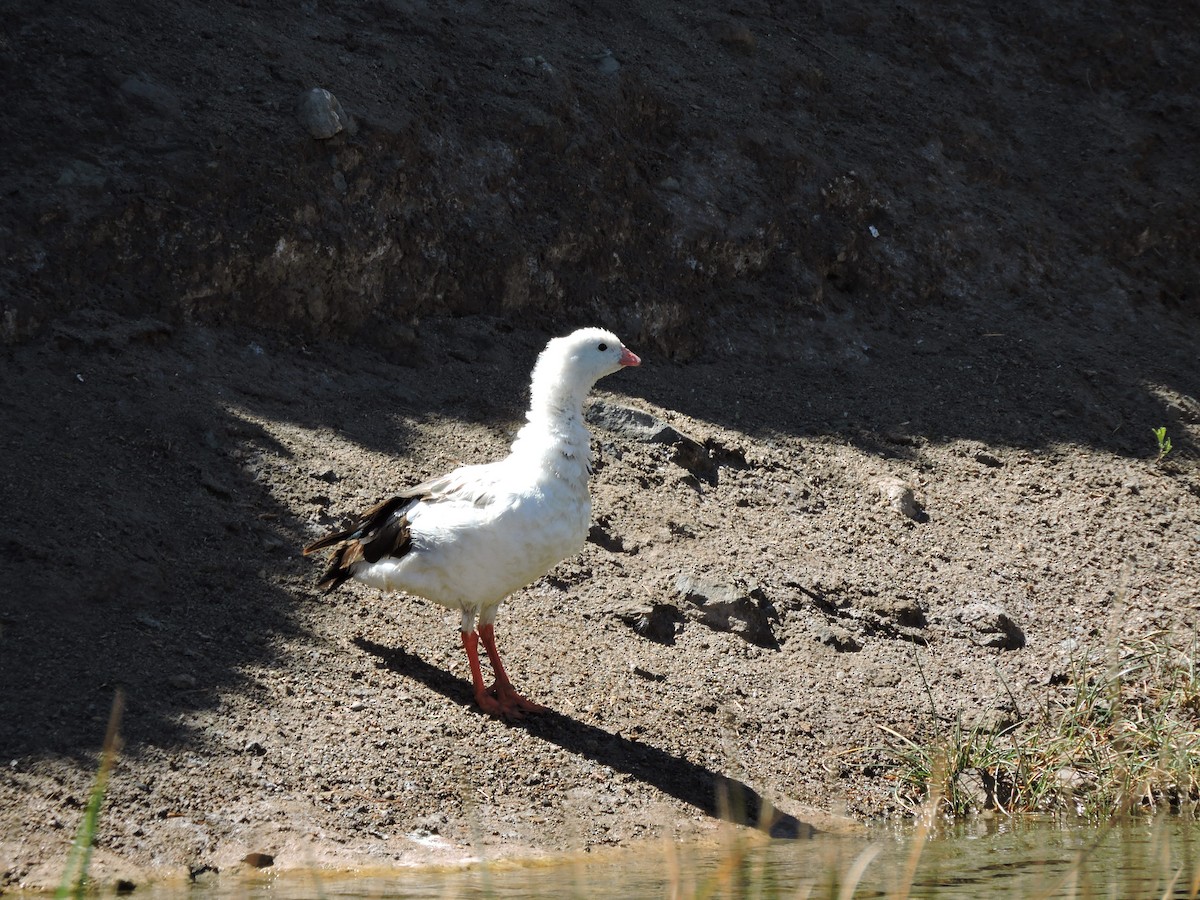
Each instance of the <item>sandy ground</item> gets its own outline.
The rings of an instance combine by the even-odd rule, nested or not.
[[[114,694],[123,692],[122,745],[96,843],[100,881],[188,878],[248,865],[370,867],[568,852],[711,834],[724,816],[793,837],[899,811],[882,728],[936,742],[961,722],[986,730],[1018,725],[1068,691],[1072,660],[1158,629],[1191,634],[1200,604],[1200,369],[1196,352],[1197,38],[1185,4],[1036,4],[747,4],[701,12],[661,3],[580,5],[432,3],[39,4],[18,0],[0,25],[6,139],[0,146],[0,509],[0,891],[54,884],[85,806]],[[313,589],[321,566],[298,548],[364,506],[449,467],[502,455],[523,414],[529,369],[547,338],[587,323],[613,328],[646,362],[603,381],[593,403],[595,528],[583,552],[509,600],[497,628],[516,685],[553,712],[513,726],[474,710],[453,613],[352,585],[326,598]],[[296,96],[317,84],[334,90],[348,114],[342,133],[315,139],[296,116]],[[1160,460],[1151,429],[1163,426],[1175,448]]]
[[[601,462],[594,478],[596,527],[586,549],[504,605],[498,632],[516,684],[554,712],[513,726],[474,710],[454,613],[353,585],[327,597],[313,590],[320,566],[297,548],[362,505],[456,464],[497,457],[521,419],[527,371],[546,336],[479,319],[429,322],[420,365],[402,366],[336,345],[302,347],[236,330],[187,329],[88,315],[60,325],[53,337],[9,350],[4,370],[4,446],[8,457],[3,575],[3,861],[8,883],[53,883],[87,796],[113,692],[126,696],[122,749],[99,836],[102,857],[136,884],[146,871],[228,869],[252,852],[270,854],[279,866],[368,865],[553,852],[710,831],[721,813],[720,779],[753,818],[764,800],[789,814],[772,820],[782,835],[843,826],[837,815],[874,816],[895,808],[883,758],[881,725],[926,740],[945,734],[956,718],[993,729],[1037,713],[1076,654],[1157,628],[1191,628],[1199,605],[1200,474],[1190,448],[1197,435],[1196,403],[1170,385],[1179,358],[1147,373],[1137,348],[1096,357],[1110,331],[1075,321],[1025,326],[1015,309],[1002,326],[978,322],[958,334],[930,323],[915,336],[864,323],[794,329],[787,354],[767,352],[750,330],[684,366],[654,360],[605,380],[590,413]],[[1158,464],[1149,427],[1173,408],[1177,460]],[[703,466],[676,446],[644,439],[663,423],[707,448]],[[1140,325],[1169,348],[1169,321]],[[1059,353],[1039,353],[1036,334],[1053,334]],[[653,427],[628,427],[633,409]],[[829,345],[854,348],[831,361]]]

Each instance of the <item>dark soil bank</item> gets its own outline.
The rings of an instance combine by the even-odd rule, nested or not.
[[[1197,339],[1200,36],[1191,4],[734,4],[700,10],[666,3],[56,3],[13,1],[0,24],[4,140],[0,144],[0,447],[0,891],[55,883],[88,795],[114,693],[124,694],[123,743],[99,830],[95,875],[134,882],[271,861],[275,867],[389,865],[559,852],[710,832],[728,808],[787,837],[897,810],[881,726],[926,742],[947,736],[957,720],[988,730],[1016,725],[1061,697],[1074,659],[1157,629],[1191,631],[1200,609],[1200,373]],[[529,369],[548,337],[584,323],[611,327],[645,362],[603,382],[593,405],[595,526],[586,549],[503,606],[497,632],[517,687],[553,712],[512,726],[473,709],[456,613],[352,585],[326,598],[299,547],[362,506],[454,465],[502,455],[524,410]],[[1162,460],[1151,429],[1162,425],[1175,446]]]

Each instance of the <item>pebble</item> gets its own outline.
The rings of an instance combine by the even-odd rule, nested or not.
[[[838,626],[829,625],[820,629],[815,633],[816,641],[831,647],[838,652],[857,652],[862,649],[861,643],[845,629]]]
[[[994,805],[994,779],[986,769],[967,769],[960,772],[955,779],[955,785],[960,794],[968,798],[971,806],[975,811],[980,812]]]
[[[120,93],[126,98],[136,102],[158,114],[170,118],[179,117],[182,108],[180,101],[174,93],[158,84],[133,76],[122,82],[119,88]]]
[[[522,58],[522,65],[528,70],[545,74],[553,74],[554,70],[552,65],[547,62],[543,56],[526,57]]]
[[[956,618],[974,632],[976,641],[981,645],[1007,650],[1018,649],[1025,646],[1026,640],[1023,631],[999,605],[988,602],[968,603],[954,614]]]
[[[922,522],[928,518],[923,509],[922,505],[917,501],[913,489],[905,482],[898,478],[888,477],[877,480],[875,484],[876,490],[889,504],[894,510],[915,521]]]
[[[1086,775],[1077,769],[1070,767],[1065,767],[1058,770],[1055,774],[1055,779],[1061,787],[1069,790],[1081,792],[1087,790],[1090,786],[1089,781]]]
[[[300,121],[315,139],[328,139],[345,129],[348,124],[348,119],[338,99],[328,90],[321,88],[313,88],[300,96],[297,105],[297,115]]]
[[[704,577],[681,574],[676,577],[675,591],[683,603],[686,616],[717,631],[734,633],[751,643],[772,648],[778,647],[773,631],[773,623],[779,617],[761,588],[754,586],[745,589]]]
[[[598,71],[603,75],[615,75],[621,68],[619,61],[613,55],[611,49],[606,49],[595,58]]]

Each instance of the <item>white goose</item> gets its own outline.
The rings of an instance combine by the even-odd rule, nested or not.
[[[582,547],[590,526],[591,504],[588,485],[591,457],[590,436],[583,419],[583,401],[597,379],[641,361],[609,331],[590,327],[550,341],[533,369],[528,417],[505,459],[487,464],[465,466],[410,489],[367,510],[346,529],[329,534],[304,549],[305,555],[331,547],[329,566],[318,586],[328,592],[352,578],[385,591],[400,590],[462,612],[461,636],[470,666],[476,702],[487,713],[513,719],[545,708],[517,694],[506,674],[495,644],[494,624],[500,604],[508,595],[536,579]],[[481,640],[496,678],[490,689],[484,684],[477,650]]]

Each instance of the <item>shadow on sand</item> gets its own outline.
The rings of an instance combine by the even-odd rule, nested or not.
[[[707,815],[760,829],[774,838],[794,839],[810,837],[817,831],[813,826],[772,808],[758,793],[746,784],[659,749],[604,730],[553,711],[548,711],[516,724],[531,734],[598,763],[627,774],[697,808]],[[470,705],[472,696],[468,683],[402,649],[386,647],[360,637],[353,640],[356,646],[380,659],[389,670],[417,681],[457,703]]]

